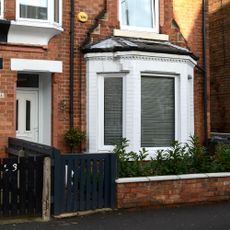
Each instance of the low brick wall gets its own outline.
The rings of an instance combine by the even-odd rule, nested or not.
[[[140,177],[138,178],[123,178],[116,180],[117,186],[117,208],[131,208],[138,207],[155,206],[157,207],[167,205],[174,205],[194,203],[198,203],[218,201],[230,200],[230,173],[212,173],[208,174],[192,174],[173,176]]]

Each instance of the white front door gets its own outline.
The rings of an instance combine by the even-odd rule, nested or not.
[[[38,142],[38,90],[17,90],[16,99],[16,137],[22,139],[35,142]]]

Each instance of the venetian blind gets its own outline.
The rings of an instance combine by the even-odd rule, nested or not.
[[[117,78],[113,77],[111,78],[105,78],[104,81],[104,144],[107,145],[113,145],[118,141],[121,139],[122,135],[122,78]]]
[[[165,147],[170,146],[175,138],[175,107],[174,78],[144,76],[142,76],[141,81],[141,147]]]

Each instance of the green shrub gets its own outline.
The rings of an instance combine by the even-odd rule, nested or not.
[[[114,151],[118,157],[119,173],[119,177],[135,177],[140,176],[163,175],[173,175],[195,173],[202,173],[217,172],[230,171],[230,144],[218,144],[216,153],[214,156],[210,156],[206,148],[200,144],[198,137],[192,136],[187,143],[183,144],[177,141],[175,141],[171,147],[166,150],[158,150],[155,158],[147,161],[148,155],[147,151],[143,148],[139,153],[132,152],[127,152],[126,149],[128,146],[128,139],[123,139],[115,146]]]
[[[214,171],[223,172],[229,172],[230,170],[230,144],[218,143],[217,146],[216,150],[216,154],[213,157],[213,168],[216,170]]]
[[[121,141],[116,144],[114,149],[113,152],[117,155],[118,161],[118,172],[120,177],[134,177],[151,175],[151,171],[150,162],[146,161],[147,155],[148,156],[147,152],[144,148],[139,151],[139,153],[132,152],[134,151],[128,152],[126,151],[126,147],[128,147],[128,140],[124,137]]]
[[[191,163],[190,159],[191,157],[185,146],[180,143],[177,141],[175,141],[172,146],[168,149],[164,151],[164,150],[157,151],[157,154],[156,159],[152,159],[152,165],[154,173],[154,175],[167,175],[182,174],[188,172],[190,167],[191,167]]]
[[[69,131],[68,129],[64,135],[64,140],[66,144],[70,147],[71,152],[73,152],[74,149],[78,147],[79,147],[83,140],[84,142],[86,138],[86,134],[78,129],[79,128],[70,128]]]

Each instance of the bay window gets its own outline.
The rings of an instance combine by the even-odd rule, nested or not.
[[[61,0],[35,0],[31,1],[27,0],[18,0],[17,3],[17,18],[20,19],[26,20],[43,21],[51,23],[60,23],[61,14],[61,10],[60,6],[61,4]]]
[[[158,25],[159,21],[158,19],[159,15],[159,11],[158,0],[120,0],[120,16],[121,28],[123,29],[144,30],[149,31],[158,32]]]

